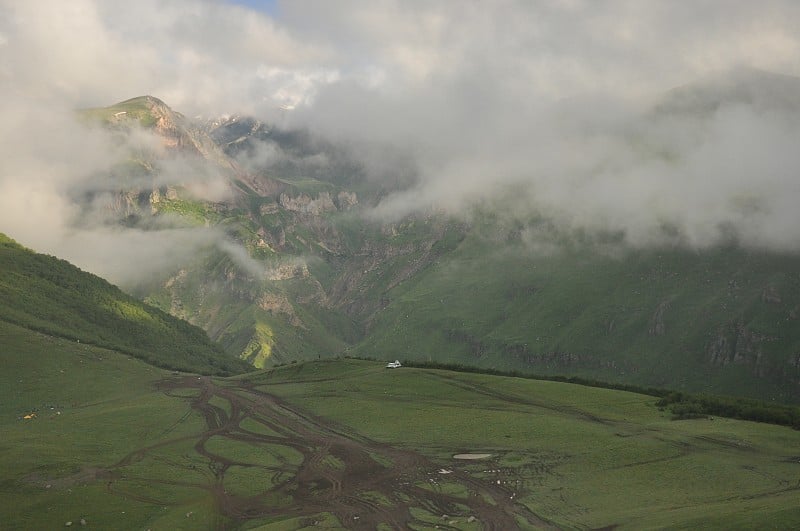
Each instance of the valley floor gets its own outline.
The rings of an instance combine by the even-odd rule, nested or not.
[[[3,324],[0,335],[7,349],[6,372],[0,378],[5,400],[0,405],[3,433],[0,487],[0,528],[45,529],[83,522],[95,528],[136,529],[365,529],[664,528],[800,528],[800,433],[787,428],[725,419],[672,421],[654,406],[654,397],[566,384],[412,368],[390,369],[373,362],[342,360],[296,364],[225,379],[161,371],[114,352],[29,333]],[[461,453],[489,454],[484,460],[453,459]]]
[[[460,520],[474,522],[486,529],[511,529],[520,524],[536,527],[547,527],[549,523],[539,518],[523,505],[515,503],[507,488],[493,482],[484,482],[458,470],[447,470],[417,452],[376,442],[323,418],[309,414],[272,395],[248,385],[217,384],[208,378],[188,377],[163,379],[157,386],[170,396],[183,397],[196,394],[191,400],[192,408],[205,418],[207,430],[200,434],[193,448],[208,461],[213,474],[213,485],[210,490],[221,515],[233,521],[276,518],[285,519],[298,518],[301,525],[319,523],[324,520],[320,515],[331,512],[343,526],[360,529],[377,529],[381,524],[400,529],[426,526],[442,516],[466,513]],[[138,459],[146,456],[155,447],[138,449],[131,454]],[[111,469],[123,468],[131,460],[127,457]],[[247,481],[253,474],[261,476],[261,480]],[[240,443],[248,445],[230,453]],[[460,519],[455,516],[443,523]]]

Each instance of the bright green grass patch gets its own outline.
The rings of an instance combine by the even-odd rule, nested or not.
[[[233,465],[225,472],[224,483],[226,491],[238,496],[254,496],[267,491],[274,486],[275,480],[279,481],[284,478],[279,469],[272,469],[261,466],[245,466]],[[290,503],[291,499],[287,497],[285,503]],[[288,470],[285,474],[288,475]]]
[[[272,429],[263,423],[251,417],[247,417],[240,422],[239,427],[244,430],[259,434],[277,437],[282,437],[284,436]]]
[[[259,466],[268,469],[276,469],[299,465],[302,461],[302,454],[288,446],[273,444],[261,444],[257,445],[220,436],[214,436],[209,438],[205,445],[206,450],[213,454],[221,456],[238,464]]]
[[[220,213],[207,203],[183,198],[178,198],[172,199],[163,198],[156,205],[160,213],[169,214],[174,214],[195,225],[204,225],[210,223],[219,223],[222,217]]]

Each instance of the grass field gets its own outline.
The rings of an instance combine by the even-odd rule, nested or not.
[[[387,370],[370,362],[347,361],[306,364],[245,377],[292,403],[348,427],[369,438],[421,452],[443,466],[460,469],[489,482],[498,482],[521,503],[559,527],[588,528],[616,525],[633,528],[718,526],[731,529],[767,525],[784,530],[800,525],[800,432],[784,428],[726,419],[674,421],[654,407],[655,398],[636,394],[558,383],[420,369]],[[456,463],[450,456],[460,452],[485,452],[494,455],[489,461]]]
[[[191,444],[185,444],[163,449],[159,457],[133,464],[122,475],[109,470],[133,449],[154,444],[167,438],[177,438],[199,431],[203,426],[201,418],[190,414],[187,404],[154,391],[152,383],[170,373],[145,364],[124,354],[36,333],[0,322],[3,370],[0,374],[0,424],[2,431],[2,481],[0,485],[0,511],[3,515],[2,529],[51,529],[72,521],[77,525],[82,517],[96,529],[145,529],[152,523],[168,517],[173,513],[159,504],[145,503],[123,493],[149,476],[165,479],[178,475],[170,463],[184,461],[191,451]],[[196,493],[176,486],[155,485],[147,490],[149,496],[189,505],[200,502]],[[118,479],[119,490],[111,491],[107,485],[112,478]]]
[[[165,372],[122,354],[0,323],[3,369],[0,375],[0,471],[0,529],[54,529],[71,522],[103,529],[300,529],[304,528],[423,529],[444,525],[457,529],[509,529],[515,527],[595,528],[616,525],[622,528],[797,528],[800,524],[800,432],[781,427],[726,419],[674,421],[654,406],[655,398],[631,393],[559,383],[425,369],[386,370],[381,363],[352,360],[301,363],[226,379]],[[453,460],[455,453],[490,453],[488,460]]]

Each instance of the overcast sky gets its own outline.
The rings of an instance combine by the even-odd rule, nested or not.
[[[526,99],[561,98],[590,91],[609,91],[631,97],[685,83],[694,78],[739,64],[790,74],[800,74],[799,4],[793,1],[703,0],[688,2],[659,1],[499,0],[493,2],[388,0],[288,1],[141,0],[136,2],[105,0],[1,0],[0,5],[0,67],[4,88],[40,98],[55,98],[69,105],[95,105],[145,93],[156,95],[185,112],[225,112],[309,103],[323,88],[350,83],[362,89],[400,97],[411,91],[429,91],[445,86],[465,103],[476,103],[486,98]]]
[[[568,226],[623,230],[634,244],[649,242],[660,226],[676,227],[689,245],[703,246],[717,241],[722,226],[735,229],[748,242],[779,248],[800,249],[800,223],[797,218],[798,114],[736,102],[699,121],[693,118],[642,120],[669,89],[693,82],[730,78],[732,69],[747,67],[794,76],[800,75],[800,1],[709,0],[679,1],[519,0],[476,1],[352,0],[233,1],[197,0],[0,0],[0,151],[0,230],[48,252],[65,250],[57,245],[71,207],[61,196],[78,179],[107,165],[101,139],[83,139],[68,116],[75,107],[106,105],[142,94],[153,94],[188,116],[244,112],[308,126],[337,138],[399,145],[417,155],[422,180],[418,189],[387,199],[377,213],[390,217],[429,207],[458,208],[503,186],[523,186],[532,206],[549,212]]]

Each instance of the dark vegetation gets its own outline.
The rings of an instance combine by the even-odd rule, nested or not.
[[[788,426],[800,430],[800,407],[771,403],[747,398],[714,396],[676,392],[670,392],[659,400],[656,405],[663,408],[669,408],[676,419],[704,418],[713,415],[724,417]]]
[[[4,302],[0,307],[0,319],[33,330],[56,336],[123,352],[159,367],[205,374],[227,375],[245,372],[249,367],[239,360],[231,358],[200,329],[131,297],[97,276],[84,272],[67,262],[50,256],[35,253],[21,246],[9,238],[0,234],[0,298]]]
[[[668,409],[676,420],[680,420],[715,416],[787,426],[800,430],[800,407],[773,403],[747,398],[686,393],[651,387],[620,383],[613,383],[574,376],[542,375],[532,374],[513,370],[509,371],[482,368],[459,364],[418,361],[403,361],[403,365],[407,367],[448,370],[452,371],[560,382],[599,388],[618,390],[647,395],[660,398],[654,405],[662,409]]]

